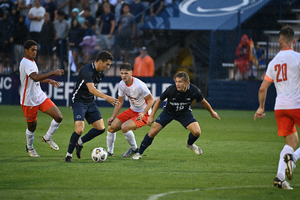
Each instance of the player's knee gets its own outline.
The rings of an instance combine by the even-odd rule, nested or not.
[[[61,113],[60,115],[59,115],[54,119],[57,123],[61,123],[63,119],[63,117]]]
[[[130,128],[132,127],[127,126],[129,125],[123,124],[122,123],[121,129],[123,133],[125,133],[133,129]]]
[[[111,126],[109,126],[107,130],[109,131],[107,132],[114,133],[115,131],[115,129]]]
[[[200,137],[201,133],[201,131],[199,129],[198,131],[191,133],[196,137]]]

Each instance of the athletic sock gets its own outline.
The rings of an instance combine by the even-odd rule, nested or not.
[[[190,135],[189,133],[187,144],[190,145],[194,144],[194,142],[200,137],[195,137],[190,131]]]
[[[107,142],[107,151],[112,154],[113,154],[114,150],[114,145],[116,138],[116,132],[112,133],[108,131],[107,132],[107,138],[106,136]]]
[[[154,138],[150,138],[148,135],[148,133],[147,133],[144,138],[142,142],[141,143],[139,150],[139,152],[142,156],[143,152],[147,149],[148,145],[149,147],[152,143]]]
[[[92,128],[92,130],[91,128],[87,134],[85,134],[81,139],[83,144],[84,143],[85,143],[89,141],[99,135],[100,135],[105,132],[105,128],[102,130],[98,130],[94,128]]]
[[[35,148],[33,146],[34,136],[34,132],[32,132],[27,129],[26,130],[26,134],[27,144],[27,148],[31,149]]]
[[[135,138],[135,136],[133,132],[134,131],[129,130],[131,131],[129,131],[125,133],[123,133],[125,137],[125,138],[129,144],[131,149],[134,150],[136,150],[138,148],[137,145]]]
[[[285,153],[286,154],[293,154],[294,150],[291,146],[287,145],[285,145],[282,150],[280,154],[279,162],[278,166],[277,177],[281,180],[285,180],[285,174],[286,164],[284,160]]]
[[[51,139],[53,135],[56,131],[60,125],[61,123],[56,122],[53,118],[53,120],[51,122],[50,126],[45,136],[44,136],[46,140],[51,140]]]
[[[300,146],[293,154],[293,159],[296,164],[297,161],[300,157]]]
[[[72,154],[74,150],[76,144],[80,136],[79,134],[78,134],[74,131],[72,135],[71,134],[70,142],[68,147],[68,151],[66,151],[70,154]]]

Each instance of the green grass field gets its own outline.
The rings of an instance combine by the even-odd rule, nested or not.
[[[109,157],[104,163],[97,163],[93,162],[90,155],[93,148],[100,146],[106,148],[106,133],[85,144],[82,153],[82,157],[79,161],[74,153],[72,163],[64,163],[70,136],[74,130],[72,112],[69,108],[59,107],[65,118],[52,139],[61,147],[59,151],[51,150],[49,145],[42,142],[41,138],[48,129],[51,119],[47,114],[38,113],[38,125],[35,135],[34,147],[41,157],[32,159],[25,150],[26,140],[25,132],[26,123],[20,106],[0,106],[0,156],[0,199],[28,199],[32,200],[49,199],[67,199],[136,200],[197,199],[237,199],[298,199],[300,192],[300,176],[299,169],[295,169],[294,179],[290,181],[293,191],[281,190],[273,187],[273,180],[276,174],[279,154],[284,145],[284,139],[277,136],[277,130],[274,112],[267,112],[265,119],[253,121],[254,111],[240,111],[216,110],[221,117],[221,121],[212,118],[206,110],[194,108],[193,112],[201,127],[202,133],[200,139],[195,143],[203,149],[203,154],[198,156],[185,146],[189,133],[178,122],[174,121],[161,131],[154,140],[151,146],[146,150],[142,159],[138,161],[120,157],[129,146],[122,133],[118,131],[115,146],[115,157]],[[135,131],[138,146],[151,127],[147,126]],[[99,108],[106,122],[107,118],[111,116],[113,108]],[[85,132],[92,127],[87,125]]]

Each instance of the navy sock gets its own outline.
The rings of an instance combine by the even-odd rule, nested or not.
[[[147,135],[149,134],[147,133],[144,138],[142,142],[141,143],[139,150],[139,152],[142,156],[143,152],[147,149],[147,147],[151,145],[154,138],[151,138]]]
[[[78,134],[74,131],[72,135],[71,136],[69,145],[68,149],[68,153],[72,154],[74,150],[76,144],[80,136],[79,134]]]
[[[98,130],[94,128],[93,128],[91,129],[90,129],[88,133],[84,135],[81,139],[83,143],[85,143],[89,141],[97,136],[98,136],[105,132],[105,128],[102,130]]]
[[[187,143],[189,145],[195,144],[193,143],[200,137],[196,137],[190,132]]]

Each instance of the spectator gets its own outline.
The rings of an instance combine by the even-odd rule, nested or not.
[[[67,17],[68,15],[69,17],[69,8],[70,0],[56,0],[57,10],[59,11],[63,11]]]
[[[96,38],[95,33],[91,27],[88,21],[84,21],[82,25],[82,26],[84,30],[84,36],[82,41],[80,44],[80,45],[82,48],[84,56],[85,62],[85,64],[88,64],[90,60],[91,55],[93,55],[95,51]]]
[[[9,18],[12,12],[12,10],[15,6],[15,4],[10,0],[4,0],[0,1],[0,18],[2,18],[5,11],[7,11],[8,16]]]
[[[265,63],[265,59],[264,48],[263,50],[257,42],[254,43],[256,55],[258,62],[257,71],[258,69],[257,77],[259,80],[263,80],[263,79],[265,72],[266,67]]]
[[[64,62],[68,63],[67,62],[67,41],[66,39],[68,35],[69,31],[69,24],[65,18],[65,13],[62,11],[58,11],[58,19],[54,24],[55,29],[56,33],[55,39],[56,41],[56,52],[61,61],[61,68],[64,68]]]
[[[142,47],[139,56],[135,58],[134,65],[133,76],[138,77],[152,77],[154,76],[155,68],[153,59],[149,56],[147,52],[147,48],[146,47]]]
[[[250,45],[248,37],[246,34],[244,34],[241,39],[241,41],[237,48],[235,53],[237,57],[238,58],[234,60],[234,75],[233,79],[235,80],[236,79],[235,77],[238,69],[241,76],[242,76],[242,80],[246,80],[248,77],[248,72],[247,70],[249,65],[250,51]]]
[[[115,17],[113,13],[111,12],[109,3],[104,3],[104,12],[101,17],[100,28],[100,36],[99,34],[100,42],[100,46],[102,50],[107,50],[111,52],[112,54],[113,50],[113,47],[115,39],[114,37],[115,23]]]
[[[42,28],[42,26],[44,22],[45,8],[41,6],[41,4],[40,0],[35,0],[35,5],[29,11],[28,19],[31,20],[30,27],[30,39],[34,40],[35,41],[39,44],[40,42],[39,38],[40,36],[40,32]]]
[[[164,8],[165,0],[160,0],[157,4],[156,2],[155,4],[156,0],[150,0],[150,16],[153,17],[157,16],[163,9]]]
[[[13,33],[11,41],[12,42],[14,43],[14,56],[16,64],[17,68],[16,66],[15,72],[17,72],[19,71],[18,67],[20,62],[24,56],[24,48],[23,46],[25,42],[29,39],[29,30],[25,22],[26,17],[22,15],[19,17],[18,24],[17,22],[13,29]]]
[[[34,0],[18,0],[18,2],[17,7],[20,12],[20,15],[26,16],[27,18],[28,14],[28,13],[30,9],[34,3]]]
[[[135,17],[138,15],[139,15],[136,19],[136,30],[134,42],[135,46],[135,50],[137,50],[136,52],[142,47],[143,31],[139,28],[143,25],[144,21],[144,14],[143,9],[144,11],[144,4],[140,1],[142,0],[135,0],[130,4],[130,11]],[[143,14],[140,14],[141,13]]]
[[[57,7],[56,3],[55,3],[51,0],[46,0],[46,1],[43,5],[44,9],[45,7],[46,13],[47,11],[50,15],[50,20],[54,23],[57,19]]]
[[[11,63],[12,45],[11,39],[12,35],[13,27],[13,23],[11,19],[9,17],[9,12],[6,10],[4,10],[2,19],[0,19],[0,50],[2,61],[2,68],[0,69],[0,73],[2,73],[4,71],[5,74],[8,74],[12,72],[11,68],[10,67]]]
[[[46,72],[53,70],[54,70],[53,65],[53,60],[54,62],[53,55],[53,51],[55,36],[55,30],[54,25],[50,18],[50,14],[47,12],[46,11],[44,18],[44,24],[43,24],[40,36],[41,36],[40,40],[41,48],[41,57],[43,69],[41,70],[43,73]],[[48,68],[46,62],[46,61],[50,61],[50,65]]]
[[[69,31],[69,46],[72,53],[72,55],[74,62],[76,66],[76,70],[77,74],[79,72],[81,68],[79,65],[78,61],[78,57],[81,51],[81,47],[79,45],[83,39],[84,30],[83,29],[80,25],[77,19],[73,19],[72,22],[71,27]]]
[[[95,32],[96,30],[96,26],[95,28],[96,22],[96,21],[95,17],[91,15],[91,9],[88,7],[84,9],[84,20],[88,21],[90,23],[91,27]]]
[[[96,18],[97,18],[101,17],[104,12],[104,11],[103,7],[104,3],[109,3],[110,7],[111,7],[111,11],[115,10],[114,9],[113,5],[108,2],[110,1],[106,0],[101,0],[103,1],[98,2],[98,8],[96,12]]]
[[[129,54],[129,50],[132,49],[133,44],[132,43],[132,39],[134,38],[135,34],[136,24],[134,18],[134,17],[130,12],[130,6],[124,2],[122,10],[123,11],[123,15],[121,15],[120,21],[118,27],[118,34],[119,38],[118,42],[119,46],[119,55],[122,59],[121,52],[123,50],[125,51],[124,58],[124,62],[128,62]]]
[[[121,15],[122,7],[123,4],[125,2],[121,0],[117,0],[117,4],[115,6],[114,12],[115,16],[116,26],[118,26],[119,20]]]
[[[69,25],[71,25],[72,18],[73,19],[77,19],[80,25],[82,25],[83,21],[84,23],[84,18],[80,16],[79,15],[79,9],[77,8],[73,8],[72,11],[71,17],[69,19]]]

